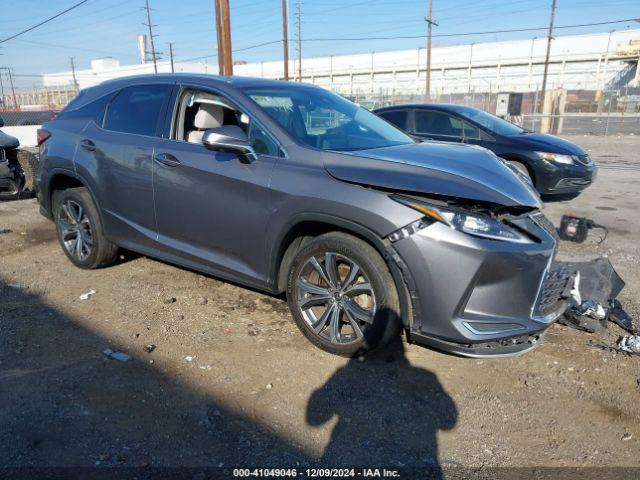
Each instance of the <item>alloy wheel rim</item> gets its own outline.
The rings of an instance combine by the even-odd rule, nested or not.
[[[352,259],[334,252],[325,252],[324,254],[312,256],[304,264],[300,270],[296,283],[296,296],[299,310],[305,321],[316,335],[335,344],[343,345],[353,343],[361,339],[368,326],[372,324],[376,310],[376,298],[369,279],[363,269]]]
[[[72,200],[66,200],[61,204],[58,215],[58,222],[60,229],[60,234],[65,248],[70,255],[76,259],[82,261],[86,260],[91,253],[93,242],[92,230],[90,221],[83,207],[78,203]]]

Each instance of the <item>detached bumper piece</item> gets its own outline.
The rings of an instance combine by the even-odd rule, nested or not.
[[[621,304],[616,298],[625,286],[624,282],[615,270],[607,258],[599,258],[590,262],[569,263],[564,265],[576,272],[574,286],[571,295],[571,305],[558,322],[576,329],[592,333],[606,329],[608,321],[612,321],[631,333],[635,333],[631,318],[624,310]]]
[[[466,357],[477,358],[484,358],[491,357],[495,358],[517,356],[525,353],[535,348],[545,335],[546,331],[542,331],[536,334],[525,334],[525,335],[481,343],[467,344],[455,343],[417,333],[411,333],[410,341],[450,353]]]

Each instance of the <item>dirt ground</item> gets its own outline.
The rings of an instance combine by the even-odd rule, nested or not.
[[[65,258],[56,240],[53,224],[39,215],[35,199],[0,204],[0,467],[42,466],[222,466],[293,467],[297,465],[453,467],[532,466],[640,466],[640,356],[630,357],[587,347],[591,339],[613,344],[623,332],[612,323],[605,333],[591,335],[554,324],[540,347],[521,357],[487,360],[463,359],[400,341],[372,358],[348,360],[323,353],[304,339],[292,322],[284,300],[153,260],[129,254],[115,267],[93,271],[76,270]],[[563,211],[586,215],[610,228],[605,243],[561,244],[561,259],[584,259],[607,255],[628,284],[620,297],[631,315],[640,320],[640,138],[575,138],[589,149],[601,167],[596,183],[575,201],[547,204],[546,213],[556,224]],[[132,356],[126,363],[106,358],[102,351],[108,347]],[[86,301],[78,297],[89,290],[97,292]],[[148,343],[157,346],[150,354],[143,349]]]

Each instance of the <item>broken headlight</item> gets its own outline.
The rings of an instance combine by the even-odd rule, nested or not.
[[[391,198],[407,206],[424,214],[432,223],[436,222],[440,222],[455,230],[479,237],[516,243],[531,243],[531,239],[514,228],[509,226],[497,219],[492,218],[487,215],[466,210],[432,205],[413,199],[394,195]]]

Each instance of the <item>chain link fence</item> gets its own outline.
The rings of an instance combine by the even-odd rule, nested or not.
[[[594,91],[565,91],[561,114],[556,107],[553,113],[545,114],[540,113],[542,100],[539,92],[526,92],[522,93],[521,115],[506,118],[533,132],[547,131],[554,134],[607,136],[620,135],[640,135],[640,88],[626,88],[623,90],[598,93]],[[380,93],[347,95],[350,100],[354,101],[371,110],[387,106],[405,104],[439,103],[468,106],[476,108],[495,114],[499,93],[478,92],[440,94],[429,99],[422,95],[403,95]]]

